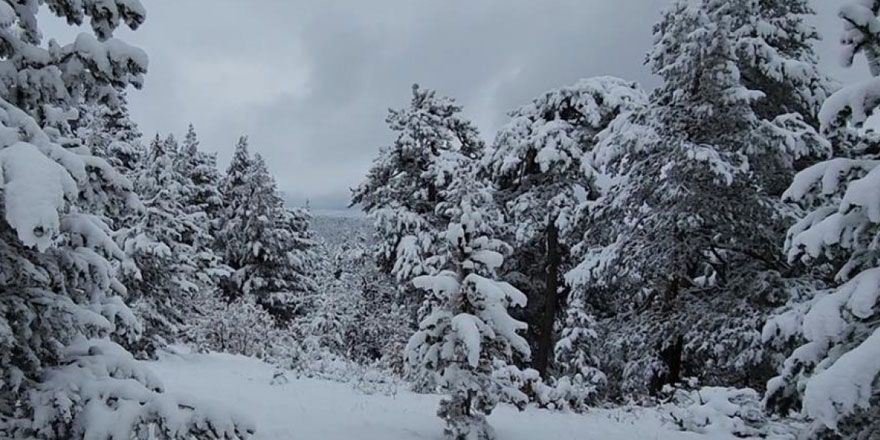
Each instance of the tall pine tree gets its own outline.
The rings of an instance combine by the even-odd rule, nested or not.
[[[457,161],[447,155],[459,156],[475,160],[482,156],[484,145],[475,126],[461,116],[462,108],[451,99],[414,85],[412,91],[413,96],[409,108],[388,111],[387,124],[398,135],[392,145],[381,150],[365,180],[352,194],[352,205],[357,204],[373,219],[377,230],[376,257],[384,270],[395,275],[400,282],[405,282],[415,276],[435,273],[438,269],[429,263],[430,257],[440,251],[433,232],[444,229],[445,221],[435,213],[436,204],[443,202],[442,194],[449,183],[451,170],[446,166]]]
[[[131,218],[120,232],[117,240],[133,264],[124,266],[123,279],[136,312],[145,324],[145,337],[141,341],[141,348],[148,353],[165,344],[176,340],[186,319],[185,311],[192,296],[205,289],[209,289],[210,282],[198,260],[200,256],[195,244],[209,233],[204,230],[197,214],[187,211],[184,196],[191,184],[189,179],[180,173],[175,164],[177,146],[172,137],[162,141],[157,134],[149,147],[143,170],[135,176],[135,188],[142,200],[145,208],[143,214]]]
[[[650,108],[614,122],[590,155],[589,164],[615,182],[591,208],[583,241],[574,248],[582,263],[567,276],[576,289],[589,290],[589,306],[603,316],[611,346],[602,351],[604,368],[617,393],[643,393],[693,375],[706,382],[758,386],[771,372],[770,357],[761,343],[760,327],[765,316],[786,298],[793,271],[774,249],[791,217],[777,201],[781,181],[802,164],[831,151],[815,130],[816,106],[829,83],[817,73],[809,42],[814,34],[802,21],[808,10],[801,2],[705,1],[675,3],[655,28],[655,47],[648,60],[665,83],[652,95]],[[777,95],[775,87],[791,92]]]
[[[251,156],[248,150],[247,138],[242,137],[239,141],[223,182],[223,194],[225,201],[225,216],[218,238],[222,248],[225,263],[234,270],[224,289],[228,299],[233,300],[246,295],[251,297],[282,324],[307,311],[315,290],[313,276],[309,272],[310,263],[313,258],[312,243],[308,234],[308,216],[300,210],[287,210],[263,159],[259,155]]]
[[[595,180],[584,173],[582,159],[596,142],[596,136],[619,114],[645,105],[647,99],[636,84],[609,77],[584,79],[572,86],[550,91],[511,113],[511,120],[500,129],[490,153],[484,162],[484,168],[497,189],[499,202],[503,205],[511,242],[514,246],[511,280],[529,293],[530,303],[540,307],[528,314],[535,341],[534,367],[542,374],[546,373],[553,353],[555,324],[560,316],[559,307],[566,295],[563,274],[572,268],[568,248],[573,238],[575,214],[584,198],[594,198],[598,191]]]

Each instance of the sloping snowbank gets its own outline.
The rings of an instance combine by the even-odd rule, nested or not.
[[[394,395],[366,394],[353,389],[352,385],[313,379],[295,378],[294,373],[287,372],[288,383],[279,383],[273,379],[275,368],[256,359],[226,354],[167,354],[159,361],[150,363],[150,367],[161,379],[169,392],[185,393],[232,406],[257,422],[256,440],[377,440],[442,439],[442,423],[435,415],[439,396],[418,395],[402,389]],[[675,431],[674,427],[662,423],[656,411],[645,409],[631,411],[617,410],[595,410],[585,415],[553,412],[531,408],[523,413],[511,407],[501,406],[488,418],[501,440],[526,440],[543,439],[566,440],[637,440],[732,439],[736,437],[716,435],[711,436]]]

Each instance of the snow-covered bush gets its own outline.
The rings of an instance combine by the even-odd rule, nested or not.
[[[368,366],[383,371],[390,370],[402,375],[402,349],[412,331],[410,325],[411,319],[405,306],[399,302],[399,292],[391,277],[380,270],[370,251],[366,236],[358,233],[342,234],[337,229],[330,232],[344,236],[320,241],[317,247],[317,258],[312,269],[316,275],[316,284],[320,287],[315,293],[307,311],[293,320],[289,326],[297,342],[295,368],[302,373],[347,381],[353,377],[344,370],[356,371]]]
[[[252,298],[247,297],[228,302],[214,291],[203,291],[190,297],[187,326],[181,331],[185,341],[202,351],[216,351],[255,357],[266,360],[287,356],[287,351],[292,349],[291,340],[285,340],[286,331],[276,327],[271,315],[263,308],[257,305]]]
[[[764,437],[766,418],[763,412],[760,394],[752,389],[740,389],[720,387],[706,387],[690,390],[666,386],[663,392],[670,395],[670,403],[666,407],[672,406],[668,411],[670,419],[681,429],[706,434],[732,434],[738,437]]]
[[[501,401],[514,405],[521,409],[529,405],[534,405],[540,408],[555,410],[568,410],[576,412],[583,412],[588,410],[590,406],[597,402],[597,391],[594,383],[583,380],[580,376],[543,379],[537,370],[529,368],[523,369],[499,361],[495,367],[494,376],[497,380],[509,385]]]
[[[244,439],[255,431],[254,423],[228,410],[188,397],[174,397],[166,392],[160,382],[120,346],[106,339],[91,339],[79,338],[65,348],[59,359],[63,366],[49,371],[32,395],[29,403],[34,408],[32,416],[35,421],[44,421],[41,426],[33,430],[26,428],[20,432],[30,432],[38,438],[128,439],[133,438],[168,439]],[[11,423],[9,432],[16,433],[16,423]]]

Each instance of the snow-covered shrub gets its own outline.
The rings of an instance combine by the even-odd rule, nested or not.
[[[314,377],[341,382],[350,382],[360,368],[358,364],[342,356],[330,348],[319,343],[318,339],[313,337],[301,338],[298,332],[294,331],[290,333],[292,339],[283,355],[275,358],[273,362],[298,374],[307,377]]]
[[[398,390],[402,385],[401,380],[390,371],[380,368],[366,366],[361,369],[355,377],[355,379],[352,383],[355,389],[367,394],[373,394],[378,393],[386,395],[396,395]]]
[[[732,434],[739,437],[751,437],[761,435],[766,421],[761,402],[761,394],[751,389],[740,389],[720,387],[706,387],[689,390],[667,386],[663,389],[663,394],[669,394],[672,407],[669,411],[669,417],[682,430],[708,434]]]
[[[332,243],[323,240],[317,247],[317,265],[313,266],[320,289],[315,292],[309,311],[291,321],[289,328],[296,342],[287,362],[301,374],[348,382],[358,379],[359,371],[368,368],[382,371],[383,375],[402,374],[402,353],[407,337],[410,333],[410,319],[405,308],[399,302],[399,294],[390,277],[379,270],[368,248],[365,237],[355,234],[347,237],[335,237]]]
[[[256,431],[253,422],[227,410],[190,397],[176,398],[167,393],[159,381],[120,346],[106,339],[87,340],[81,337],[65,348],[61,355],[62,367],[49,371],[28,402],[34,409],[32,419],[47,423],[31,432],[39,438],[129,439],[134,438],[167,439],[236,439],[245,438]],[[11,423],[11,432],[15,433],[16,423]]]
[[[537,370],[529,368],[521,369],[515,366],[497,362],[494,373],[494,377],[501,382],[509,385],[503,397],[502,401],[516,406],[521,409],[530,404],[542,408],[556,410],[568,410],[576,412],[582,412],[588,410],[589,406],[597,402],[597,394],[595,384],[591,382],[584,382],[580,376],[543,379]]]
[[[200,293],[191,297],[192,307],[187,324],[182,333],[185,341],[202,351],[215,351],[252,356],[267,360],[280,356],[284,356],[289,349],[291,341],[285,339],[285,331],[276,327],[271,315],[264,309],[256,304],[252,298],[243,298],[230,302],[225,301],[218,293],[209,291]]]
[[[298,331],[292,329],[276,330],[276,334],[268,347],[271,354],[263,359],[279,368],[278,378],[273,379],[274,383],[286,383],[289,376],[316,378],[349,384],[354,388],[366,394],[379,393],[389,395],[394,395],[402,384],[399,375],[379,361],[363,363],[342,355],[332,348],[322,345],[318,338],[310,337],[302,339]]]

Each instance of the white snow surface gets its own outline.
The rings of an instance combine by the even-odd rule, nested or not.
[[[227,405],[256,422],[255,440],[390,440],[443,439],[443,425],[436,412],[440,396],[415,394],[401,388],[394,395],[365,394],[348,384],[305,378],[296,378],[294,372],[286,372],[287,383],[273,379],[276,368],[253,358],[224,354],[186,354],[164,354],[159,361],[148,362],[149,366],[164,384],[167,392],[195,396],[202,400]],[[710,440],[735,439],[733,435],[714,433],[710,435],[679,431],[672,425],[664,422],[657,410],[639,408],[606,410],[596,409],[584,414],[551,411],[533,408],[520,412],[513,407],[501,405],[488,417],[500,440],[526,440],[543,439],[566,440],[621,440],[640,439],[663,440],[704,439]]]

